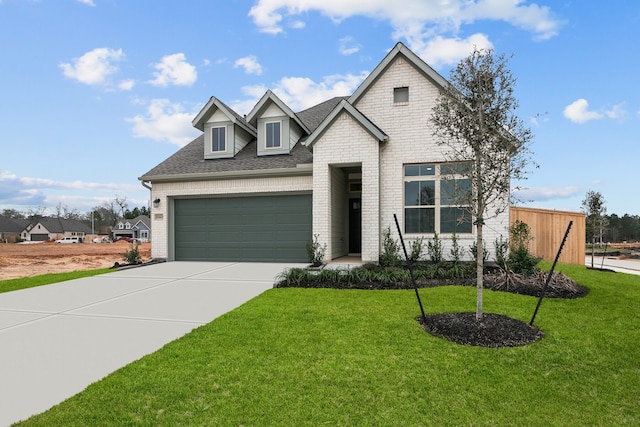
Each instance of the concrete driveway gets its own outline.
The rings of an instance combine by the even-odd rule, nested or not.
[[[0,421],[0,425],[7,425],[41,412],[81,391],[89,385],[121,367],[154,351],[171,341],[237,307],[273,286],[275,277],[286,268],[300,265],[293,264],[171,262],[118,271],[99,276],[74,280],[51,285],[0,294]]]

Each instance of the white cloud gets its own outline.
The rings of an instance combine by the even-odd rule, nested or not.
[[[113,199],[113,195],[124,192],[129,193],[141,193],[141,185],[118,183],[102,183],[78,181],[58,181],[46,178],[20,177],[10,171],[0,170],[0,206],[28,207],[45,206],[51,207],[61,203],[73,208],[89,209],[105,201]]]
[[[132,79],[126,79],[128,80],[123,80],[118,83],[118,88],[123,91],[128,91],[132,90],[135,85],[135,81]]]
[[[582,192],[581,188],[577,186],[565,186],[561,187],[546,187],[524,188],[514,191],[518,198],[522,200],[535,201],[545,201],[559,199],[567,199],[576,196]]]
[[[626,118],[627,114],[627,112],[624,108],[624,104],[616,104],[618,105],[614,105],[610,110],[605,111],[605,115],[609,118],[615,120],[622,121]]]
[[[352,1],[338,0],[258,0],[249,13],[259,30],[266,33],[275,34],[283,32],[282,20],[313,11],[317,11],[337,22],[352,16],[363,16],[383,21],[389,21],[396,32],[410,35],[410,39],[426,41],[432,37],[446,33],[456,36],[460,26],[482,20],[503,21],[532,33],[535,39],[547,39],[556,35],[563,23],[557,19],[548,7],[535,4],[527,4],[522,0],[449,0],[445,2],[438,0],[404,0],[400,6],[397,2],[385,0]]]
[[[153,99],[147,106],[146,114],[124,119],[128,122],[133,123],[133,133],[135,138],[149,138],[158,141],[167,141],[181,147],[185,145],[195,138],[199,133],[194,127],[193,129],[191,122],[197,111],[185,111],[181,104],[173,103],[166,99]]]
[[[291,28],[296,29],[301,29],[305,28],[306,24],[304,21],[297,20],[293,20],[289,25]]]
[[[187,62],[184,54],[182,52],[162,57],[161,62],[154,65],[154,68],[159,71],[154,72],[155,79],[149,82],[153,85],[166,87],[170,84],[180,86],[190,86],[194,84],[197,79],[197,74],[196,67]]]
[[[356,53],[360,50],[362,46],[360,44],[356,43],[352,36],[347,36],[340,39],[339,42],[339,52],[343,55],[348,56]]]
[[[125,55],[121,49],[116,50],[108,48],[97,48],[86,53],[78,58],[74,58],[71,63],[62,63],[58,65],[63,71],[65,77],[73,79],[88,85],[96,85],[103,84],[107,81],[107,77],[117,72],[118,68],[114,63],[124,60]]]
[[[303,77],[284,77],[272,87],[273,92],[294,111],[299,111],[318,104],[336,96],[350,96],[369,73],[363,72],[357,75],[351,74],[341,75],[337,74],[324,77],[321,82],[316,82],[309,78]],[[250,98],[232,102],[230,106],[239,113],[244,114],[248,113],[265,93],[267,89],[264,85],[244,86],[241,91]]]
[[[579,99],[565,107],[563,113],[566,118],[575,123],[581,124],[591,120],[597,120],[603,118],[603,115],[597,112],[587,110],[589,106],[587,99]]]
[[[451,64],[455,64],[470,54],[474,48],[481,49],[490,49],[494,46],[489,40],[487,36],[483,34],[474,34],[465,39],[455,38],[445,38],[440,36],[436,36],[428,40],[414,39],[412,35],[406,34],[405,36],[411,45],[414,52],[432,66],[437,68],[442,65]]]
[[[94,7],[96,6],[93,0],[77,0],[79,3]]]
[[[238,68],[240,67],[244,69],[245,73],[249,74],[262,75],[263,71],[262,67],[259,63],[256,56],[252,55],[237,59],[234,64],[234,68]]]

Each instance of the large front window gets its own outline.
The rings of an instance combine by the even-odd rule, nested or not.
[[[404,166],[404,203],[405,233],[412,234],[451,233],[472,233],[472,223],[467,204],[462,202],[463,196],[471,191],[471,181],[464,176],[465,163],[446,163],[444,164],[430,164],[408,165]]]
[[[281,148],[281,139],[280,122],[268,122],[265,124],[266,132],[266,148]]]

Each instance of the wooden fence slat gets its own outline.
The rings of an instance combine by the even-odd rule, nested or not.
[[[511,206],[510,211],[510,225],[519,220],[529,225],[533,239],[529,248],[533,254],[546,260],[553,261],[570,220],[574,222],[570,233],[563,249],[559,262],[571,264],[584,265],[585,261],[586,241],[586,215],[583,213],[520,207]]]

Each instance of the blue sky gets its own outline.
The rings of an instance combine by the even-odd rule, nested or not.
[[[398,40],[403,42],[446,78],[452,67],[476,46],[513,56],[509,65],[517,81],[515,95],[521,104],[518,114],[533,129],[533,159],[538,165],[525,183],[525,206],[577,211],[588,189],[602,193],[609,213],[639,215],[640,123],[640,60],[636,44],[640,38],[640,1],[620,0],[613,3],[596,0],[473,0],[252,0],[184,0],[179,2],[140,0],[0,0],[0,209],[11,208],[25,211],[41,206],[53,212],[57,204],[83,212],[117,197],[126,197],[130,208],[148,204],[148,192],[136,179],[198,135],[190,122],[212,95],[217,97],[241,113],[247,113],[267,89],[271,89],[296,112],[332,97],[350,94]]]

